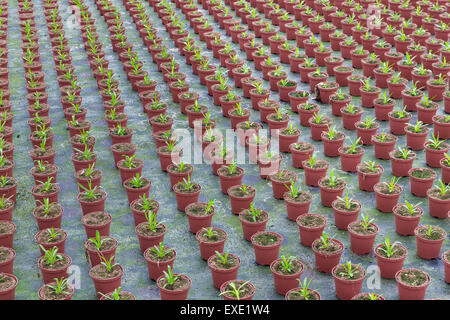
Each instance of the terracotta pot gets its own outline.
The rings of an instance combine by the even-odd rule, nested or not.
[[[426,153],[425,151],[426,159],[426,164],[430,167],[435,168],[439,168],[440,166],[440,160],[445,157],[444,154],[448,152],[449,148],[448,144],[444,143],[445,148],[440,150],[434,149],[435,148],[430,148],[429,145],[430,143],[426,142],[424,146]]]
[[[198,203],[192,203],[190,204],[185,208],[185,212],[188,218],[189,228],[191,233],[195,234],[200,230],[204,228],[207,228],[211,226],[211,222],[214,214],[214,207],[212,207],[212,211],[210,214],[204,215],[196,215],[191,212],[192,208],[196,205],[203,204],[196,202]]]
[[[92,269],[96,267],[94,267],[89,271],[89,275],[93,281],[94,282],[95,290],[99,299],[101,297],[100,293],[105,293],[112,292],[121,285],[121,279],[123,275],[123,269],[120,265],[120,271],[121,271],[118,275],[114,277],[109,279],[98,278],[92,273]]]
[[[38,266],[41,271],[44,284],[48,284],[54,282],[55,277],[59,279],[64,278],[69,278],[68,269],[72,263],[72,259],[67,255],[66,255],[59,252],[57,253],[60,254],[66,258],[67,262],[65,266],[54,269],[52,268],[44,268],[41,264],[43,260],[43,257],[40,258],[38,262]]]
[[[177,185],[180,183],[176,183],[172,188],[175,193],[177,202],[177,207],[179,211],[185,212],[185,208],[190,204],[198,201],[198,198],[201,191],[201,187],[199,184],[199,190],[193,193],[187,193],[179,192],[177,189]]]
[[[444,235],[442,239],[436,240],[432,240],[423,238],[418,235],[418,230],[424,227],[416,227],[414,231],[415,237],[416,235],[417,250],[417,254],[420,258],[429,260],[430,259],[438,258],[440,254],[440,250],[442,246],[443,241],[446,239],[447,234],[444,230]]]
[[[321,168],[312,168],[306,165],[307,161],[306,160],[302,162],[303,167],[305,171],[305,181],[306,185],[318,187],[319,185],[319,180],[324,177],[325,177],[329,166],[328,161],[325,167]]]
[[[152,248],[148,248],[144,253],[144,257],[147,263],[147,265],[149,276],[150,279],[156,281],[159,277],[164,275],[162,271],[168,271],[168,266],[173,267],[174,262],[176,258],[176,251],[173,249],[171,249],[174,254],[173,255],[170,259],[162,261],[155,261],[149,258],[149,253],[151,249]],[[165,246],[165,250],[169,249]]]
[[[84,226],[87,238],[91,238],[95,237],[96,233],[96,231],[99,231],[101,237],[102,236],[109,236],[110,232],[110,226],[112,218],[110,214],[103,212],[93,212],[83,216],[81,220],[83,225]],[[91,218],[100,215],[104,217],[102,221],[100,223],[96,224],[92,224],[90,221]]]
[[[389,153],[394,150],[396,142],[397,142],[398,138],[394,136],[391,136],[395,139],[394,141],[390,141],[382,142],[379,140],[374,136],[372,136],[372,142],[374,146],[374,149],[375,157],[379,159],[388,160],[389,158]]]
[[[290,152],[292,156],[292,163],[293,167],[298,168],[303,168],[303,166],[302,162],[308,160],[312,155],[315,149],[312,145],[312,149],[306,150],[298,150],[295,148],[295,144],[292,144],[288,147],[290,148]]]
[[[323,184],[324,179],[328,179],[325,177],[321,179],[320,179],[318,183],[319,185],[322,205],[327,207],[331,207],[332,202],[338,197],[342,196],[344,190],[346,186],[345,183],[343,187],[337,188],[331,188],[324,185]]]

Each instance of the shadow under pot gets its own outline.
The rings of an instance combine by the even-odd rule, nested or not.
[[[283,238],[280,234],[274,232],[266,231],[261,231],[256,233],[251,236],[251,240],[254,250],[256,263],[260,265],[269,265],[278,258],[280,248]]]
[[[204,228],[198,231],[196,235],[197,240],[199,245],[201,258],[206,261],[210,256],[214,255],[216,251],[223,252],[226,239],[227,239],[227,234],[224,230],[214,227]]]
[[[168,267],[173,268],[173,265],[176,258],[176,251],[169,247],[163,246],[161,251],[160,242],[157,246],[147,248],[144,253],[144,258],[147,263],[148,273],[150,279],[155,281],[166,272],[168,272]]]
[[[375,247],[374,252],[377,259],[377,263],[380,270],[381,277],[388,279],[394,279],[397,272],[402,269],[405,260],[408,253],[407,249],[399,243],[392,244],[390,252],[385,243],[381,243]]]
[[[216,253],[209,257],[207,263],[210,269],[212,277],[214,287],[219,289],[222,284],[228,281],[237,279],[238,271],[240,264],[240,259],[237,255],[230,253],[226,256],[226,262]]]

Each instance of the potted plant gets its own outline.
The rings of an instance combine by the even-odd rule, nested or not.
[[[340,116],[342,115],[341,110],[343,108],[347,105],[350,105],[351,99],[352,99],[350,95],[345,93],[344,94],[340,88],[336,92],[329,97],[329,102],[331,105],[332,110],[332,114],[336,116]]]
[[[353,222],[357,220],[358,215],[361,209],[361,205],[359,201],[349,198],[348,194],[343,198],[339,196],[332,202],[332,206],[334,214],[335,222],[336,227],[341,230],[347,230],[348,225]]]
[[[394,279],[397,272],[402,269],[405,260],[408,253],[408,251],[400,242],[396,241],[392,243],[387,235],[385,241],[376,246],[374,250],[377,259],[377,263],[380,270],[381,277],[388,279]]]
[[[270,175],[271,175],[279,171],[282,158],[282,155],[278,153],[271,152],[266,150],[266,152],[264,153],[260,153],[258,156],[257,162],[258,164],[261,178],[266,179],[268,179]]]
[[[108,236],[110,232],[110,226],[112,218],[110,214],[100,211],[92,212],[82,217],[81,221],[85,229],[86,234],[87,238],[94,237],[98,230],[101,236]]]
[[[187,299],[188,294],[191,284],[190,278],[183,274],[173,273],[172,268],[168,265],[167,272],[163,270],[163,275],[160,276],[156,281],[158,287],[160,291],[160,295],[162,300],[183,300]]]
[[[305,142],[300,142],[298,143],[294,143],[289,146],[290,152],[292,156],[293,167],[298,168],[303,168],[303,166],[302,162],[309,159],[314,151],[314,147],[311,143]]]
[[[426,83],[427,91],[428,89],[428,94],[432,101],[442,101],[443,99],[443,95],[446,90],[448,86],[448,82],[444,77],[442,74],[439,74],[437,78],[428,80]]]
[[[322,132],[324,132],[331,125],[332,121],[333,120],[329,117],[324,115],[317,112],[314,112],[312,117],[310,117],[308,121],[309,125],[311,128],[311,138],[316,141],[320,141]],[[300,112],[300,107],[299,109],[299,114]]]
[[[389,154],[391,161],[392,174],[397,177],[404,177],[408,176],[408,172],[412,167],[414,159],[415,161],[416,156],[414,152],[408,149],[399,147],[398,149],[390,152]]]
[[[426,153],[426,164],[431,167],[435,168],[439,168],[441,159],[445,157],[444,154],[449,150],[449,146],[444,140],[440,140],[438,134],[436,137],[434,133],[432,135],[432,139],[429,139],[424,145]]]
[[[92,267],[100,263],[101,261],[100,257],[102,256],[109,260],[110,257],[115,255],[115,252],[118,245],[118,241],[112,237],[108,236],[101,236],[99,231],[97,229],[95,237],[88,238],[85,242],[84,246],[89,256],[89,260]]]
[[[391,111],[388,115],[390,126],[390,132],[396,135],[404,135],[405,133],[405,129],[410,120],[412,116],[411,113],[410,113],[406,111],[406,107],[405,107],[401,110],[399,110]]]
[[[195,234],[196,233],[203,228],[210,227],[212,218],[214,214],[214,209],[213,205],[216,200],[212,200],[207,203],[201,202],[191,203],[186,207],[185,212],[188,218],[189,226],[191,232]]]
[[[428,198],[429,206],[429,211],[430,215],[437,218],[444,219],[448,216],[448,211],[450,204],[450,189],[449,185],[447,185],[440,179],[439,185],[429,189],[426,193]],[[446,214],[447,211],[447,216]]]
[[[342,65],[338,65],[333,68],[333,72],[335,76],[336,80],[340,87],[344,87],[348,86],[348,82],[347,78],[353,73],[353,68],[349,66]]]
[[[400,269],[395,275],[395,279],[397,283],[398,287],[399,300],[423,300],[425,296],[426,290],[431,280],[430,276],[425,272],[421,270],[417,269]]]
[[[74,292],[74,288],[68,284],[68,279],[63,278],[57,279],[56,277],[55,281],[44,285],[39,288],[38,295],[41,300],[71,300]]]
[[[210,256],[214,255],[215,251],[223,252],[225,242],[227,238],[227,233],[223,230],[218,228],[212,227],[204,228],[198,231],[196,235],[196,238],[199,244],[201,258],[204,260],[208,260]]]
[[[235,280],[230,280],[223,283],[220,288],[220,295],[226,300],[251,300],[253,297],[256,290],[255,286],[248,281],[233,279]]]
[[[303,167],[305,171],[305,183],[310,186],[318,187],[320,179],[325,177],[327,171],[330,164],[326,161],[321,159],[317,159],[313,153],[309,159],[302,162]]]
[[[144,253],[144,257],[147,263],[148,271],[150,279],[155,281],[161,276],[162,276],[164,271],[168,271],[168,267],[173,267],[174,260],[176,259],[176,251],[170,247],[164,246],[162,240],[160,243],[152,247],[147,248]]]
[[[341,132],[337,131],[335,126],[331,126],[333,127],[329,127],[327,131],[322,132],[321,136],[324,148],[324,154],[329,157],[335,157],[339,155],[339,151],[338,151],[342,146],[345,139],[345,134]]]
[[[448,250],[444,252],[442,256],[442,260],[444,261],[445,279],[446,283],[450,283],[450,251]]]
[[[418,121],[413,125],[414,124],[409,124],[405,127],[406,139],[406,143],[409,148],[413,150],[422,150],[424,147],[429,130],[430,129],[426,128],[422,121]]]
[[[237,278],[238,271],[240,264],[240,259],[237,255],[229,253],[228,251],[223,253],[216,251],[215,254],[209,257],[207,262],[212,274],[213,283],[216,288],[220,288],[222,284],[230,280],[233,280]]]
[[[312,244],[312,249],[314,253],[315,259],[315,263],[316,269],[320,272],[327,273],[331,273],[333,268],[338,264],[341,256],[344,249],[344,244],[338,240],[333,238],[328,237],[327,233],[323,233],[320,237],[315,239]]]
[[[141,252],[144,253],[146,249],[160,243],[164,238],[166,231],[166,227],[162,223],[157,221],[156,216],[156,212],[149,211],[144,212],[145,217],[146,221],[140,223],[135,226],[135,231],[138,237],[140,246]]]
[[[398,183],[399,178],[392,177],[391,181],[389,183],[385,182],[381,182],[377,183],[374,187],[376,198],[376,208],[380,211],[386,213],[392,212],[394,207],[398,202],[399,197],[403,189]]]
[[[349,300],[353,297],[360,292],[366,273],[364,269],[359,264],[355,265],[350,261],[348,261],[344,264],[339,264],[333,267],[331,272],[333,276],[336,290],[336,295],[339,299],[344,300]]]
[[[308,280],[305,276],[302,283],[299,278],[298,280],[299,284],[299,288],[294,288],[290,290],[286,293],[285,298],[287,300],[320,300],[321,298],[320,294],[316,291],[309,288],[310,283],[312,279]]]
[[[362,157],[364,153],[364,149],[359,145],[361,140],[360,138],[355,139],[357,140],[351,141],[351,145],[347,146],[342,146],[338,151],[340,156],[341,162],[341,170],[349,172],[357,172],[356,167],[361,161]]]
[[[360,89],[361,100],[361,104],[363,107],[372,108],[374,107],[374,100],[377,98],[381,91],[381,89],[376,86],[373,86],[373,82],[368,78],[362,82]],[[377,120],[386,120],[388,119],[380,118],[376,112],[376,116]],[[374,111],[377,112],[377,110]]]
[[[283,237],[279,234],[274,232],[266,231],[259,231],[251,236],[251,241],[254,248],[255,256],[256,263],[260,265],[269,265],[278,258],[279,251]]]
[[[408,174],[410,178],[411,193],[417,196],[421,197],[425,197],[427,192],[432,186],[433,182],[437,175],[434,171],[428,168],[413,168],[409,170]]]
[[[373,192],[374,190],[374,185],[378,183],[382,174],[384,170],[382,166],[372,161],[367,161],[369,162],[364,162],[359,164],[356,168],[358,173],[358,178],[359,188],[364,191]]]
[[[441,177],[442,181],[446,184],[450,184],[450,156],[449,154],[445,154],[445,158],[441,159],[440,163],[441,167]],[[1,208],[1,204],[0,202],[0,206]]]
[[[449,129],[450,127],[450,116],[448,115],[436,115],[432,117],[434,136],[440,137],[442,139],[449,139],[450,137]]]
[[[314,114],[319,112],[320,108],[319,104],[311,103],[307,101],[307,102],[298,105],[297,108],[299,114],[300,120],[300,124],[303,126],[309,127],[310,126],[309,121],[314,115]]]
[[[68,278],[68,268],[70,267],[72,260],[69,256],[63,253],[58,253],[58,249],[56,246],[48,250],[41,246],[41,250],[44,250],[44,255],[40,258],[38,262],[38,266],[42,273],[44,284],[48,284],[54,281],[55,278],[61,279],[62,278]]]
[[[366,215],[362,215],[362,220],[353,222],[349,224],[347,228],[349,232],[350,236],[351,247],[352,251],[359,255],[366,254],[370,253],[372,251],[375,238],[379,230],[377,225],[372,222],[376,219],[370,218]]]
[[[174,185],[173,189],[176,195],[177,205],[177,209],[184,212],[187,205],[198,201],[198,198],[201,191],[201,185],[190,180],[190,174],[187,179],[184,178],[182,182],[179,182]]]
[[[273,275],[274,281],[274,285],[275,289],[279,294],[284,295],[290,290],[297,287],[297,281],[300,277],[303,271],[304,267],[301,261],[298,258],[290,256],[291,257],[286,258],[283,254],[280,259],[276,259],[270,264],[270,268]]]
[[[313,242],[321,236],[325,227],[326,223],[326,218],[320,215],[316,214],[307,213],[301,215],[297,217],[296,222],[299,229],[300,237],[301,242],[303,246],[311,247]]]

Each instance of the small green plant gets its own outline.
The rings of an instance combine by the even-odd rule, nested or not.
[[[353,266],[351,262],[352,261],[348,261],[344,264],[341,264],[341,265],[344,269],[344,271],[339,273],[339,277],[340,276],[350,279],[353,279],[356,275],[356,273],[359,269],[360,264],[359,264],[354,267]]]
[[[367,215],[361,214],[362,220],[361,219],[360,224],[363,229],[364,230],[368,230],[371,225],[375,220],[374,218],[371,218]]]
[[[231,294],[238,300],[240,300],[241,296],[241,295],[244,291],[244,288],[247,283],[249,283],[249,281],[244,281],[246,282],[242,283],[238,288],[234,282],[230,282],[229,285],[233,289],[224,291],[219,294],[220,296],[226,294]]]

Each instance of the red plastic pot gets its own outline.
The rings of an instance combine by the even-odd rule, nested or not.
[[[5,260],[2,262],[0,262],[0,273],[4,273],[11,274],[13,273],[13,268],[14,260],[16,255],[15,251],[11,248],[3,248],[10,252],[11,256],[9,259]]]
[[[356,154],[352,154],[346,153],[343,152],[343,148],[341,146],[338,151],[340,156],[341,168],[343,171],[350,172],[357,172],[356,168],[359,163],[360,163],[362,158],[364,154],[364,149],[361,148],[361,152]]]
[[[415,153],[414,155],[413,153],[413,157],[409,159],[395,158],[394,155],[396,151],[394,150],[389,153],[391,164],[392,174],[397,177],[404,177],[408,176],[408,173],[411,168],[416,157]]]
[[[108,237],[100,237],[103,239],[107,238],[112,239],[115,241],[115,245],[107,250],[97,251],[99,250],[92,250],[89,246],[88,244],[90,240],[85,241],[85,251],[88,253],[91,266],[94,266],[101,263],[103,261],[100,256],[102,256],[108,261],[111,257],[115,256],[115,254],[118,244],[117,240],[111,237],[107,236]],[[114,262],[114,258],[112,258],[113,263]]]
[[[2,290],[0,293],[0,300],[14,300],[15,298],[15,290],[18,284],[18,280],[17,277],[12,274],[10,274],[6,273],[5,275],[14,279],[15,283],[13,286],[5,290]]]
[[[389,153],[394,150],[396,142],[397,142],[398,138],[394,136],[392,137],[395,137],[395,140],[390,142],[382,142],[378,140],[375,136],[372,136],[372,142],[374,146],[374,149],[375,157],[379,159],[388,160],[389,158]]]
[[[335,285],[336,295],[339,299],[344,300],[349,300],[361,291],[362,286],[366,273],[362,267],[358,267],[363,271],[363,276],[358,279],[343,279],[336,276],[336,271],[339,265],[335,265],[330,273],[333,275]]]
[[[377,173],[365,173],[360,171],[360,165],[357,166],[358,178],[358,182],[360,190],[366,191],[369,192],[373,192],[374,190],[374,185],[378,183],[382,174],[384,171],[383,167],[380,167],[381,171]]]
[[[298,278],[299,280],[303,271],[304,267],[301,261],[297,259],[293,260],[300,265],[300,269],[294,273],[286,275],[276,271],[275,265],[283,259],[278,259],[273,261],[270,265],[270,269],[273,275],[274,282],[274,286],[277,293],[284,295],[290,290],[294,288],[297,288],[298,284]]]
[[[213,255],[209,257],[207,262],[208,266],[210,269],[212,277],[214,287],[216,288],[220,288],[225,282],[237,279],[238,271],[238,270],[240,266],[240,259],[237,255],[229,254],[229,257],[232,256],[236,258],[238,262],[237,263],[237,264],[230,268],[224,269],[226,268],[215,268],[212,264],[212,262],[215,257],[215,255]]]
[[[235,214],[239,214],[242,210],[251,208],[250,207],[250,205],[253,201],[255,196],[255,192],[245,197],[236,197],[229,193],[232,187],[231,187],[227,189],[227,194],[229,195],[231,204],[232,213]],[[251,187],[249,188],[254,190],[254,188],[250,186]]]
[[[319,180],[327,175],[326,174],[329,166],[328,162],[325,167],[321,168],[312,168],[306,165],[307,161],[306,160],[302,162],[302,163],[305,173],[305,183],[309,186],[313,186],[318,187],[319,185]]]
[[[397,204],[393,209],[395,220],[396,231],[399,235],[406,236],[414,235],[414,231],[415,229],[419,224],[421,218],[423,214],[423,209],[417,206],[420,210],[420,213],[416,215],[411,215],[407,216],[401,215],[396,211],[404,204]]]
[[[350,238],[351,250],[355,253],[359,255],[367,254],[372,252],[375,239],[378,232],[378,226],[372,223],[371,225],[376,228],[376,232],[368,235],[359,234],[353,231],[352,226],[360,223],[358,220],[349,224],[347,229],[349,232]]]
[[[110,232],[110,226],[112,219],[111,215],[105,212],[93,212],[91,213],[83,216],[81,220],[83,225],[84,226],[87,238],[91,238],[95,237],[97,229],[99,232],[101,237],[102,236],[109,236]],[[106,215],[106,219],[102,223],[98,225],[94,225],[87,223],[87,221],[90,215],[99,214],[97,213],[101,213],[105,215]]]
[[[251,240],[254,250],[256,263],[260,265],[269,265],[278,258],[280,248],[283,238],[279,233],[265,231],[261,231],[256,233],[251,236]],[[260,245],[255,242],[255,237],[262,233],[269,233],[276,236],[280,240],[276,243],[271,245],[264,246]]]
[[[426,290],[431,280],[431,279],[427,273],[428,280],[425,283],[420,286],[411,286],[404,283],[400,281],[400,275],[402,271],[412,270],[414,269],[401,269],[403,270],[399,270],[395,275],[395,278],[398,285],[398,295],[400,300],[424,300],[426,292]]]
[[[41,265],[42,260],[43,262],[43,257],[40,258],[38,262],[38,266],[41,271],[44,284],[46,284],[56,281],[53,279],[69,278],[68,269],[72,263],[72,259],[67,255],[59,252],[57,253],[60,254],[66,258],[68,262],[65,266],[58,268],[43,268]]]
[[[225,243],[227,238],[227,235],[225,231],[221,229],[215,228],[213,229],[222,231],[225,235],[225,238],[214,242],[210,242],[202,241],[200,237],[201,232],[197,232],[196,237],[197,240],[199,245],[201,258],[206,261],[213,255],[214,255],[216,251],[221,252],[223,252]]]
[[[300,240],[303,246],[311,247],[313,242],[321,236],[325,227],[327,222],[326,218],[320,215],[308,213],[304,215],[300,215],[296,220],[300,235]],[[300,220],[301,218],[305,218],[308,216],[312,216],[320,218],[323,222],[323,224],[319,226],[310,227],[308,226],[301,225]]]
[[[445,158],[445,153],[447,153],[449,149],[450,148],[448,144],[444,142],[443,144],[445,148],[440,150],[432,148],[431,149],[428,145],[431,143],[425,143],[424,148],[425,148],[426,164],[430,167],[435,168],[439,168],[441,159]]]
[[[316,269],[320,272],[327,273],[329,274],[336,265],[339,264],[340,258],[344,249],[344,244],[338,240],[329,238],[328,241],[334,241],[340,244],[341,248],[338,252],[326,254],[318,251],[315,247],[315,243],[321,239],[316,239],[312,244],[312,249],[314,253],[315,259],[315,263]]]
[[[95,277],[92,273],[92,269],[96,267],[94,267],[89,271],[89,275],[93,281],[98,298],[102,297],[101,296],[100,293],[105,293],[112,292],[121,285],[121,281],[123,274],[123,267],[119,266],[121,271],[118,275],[112,278],[107,279],[99,278]]]
[[[406,138],[406,144],[410,149],[415,150],[420,150],[424,149],[424,145],[426,141],[427,136],[429,132],[429,128],[424,128],[426,132],[417,133],[410,131],[405,128]]]
[[[400,193],[396,194],[384,194],[377,191],[377,185],[381,184],[383,182],[378,182],[374,187],[375,194],[376,200],[376,208],[380,211],[385,213],[389,213],[393,211],[393,209],[398,202],[401,193],[403,189],[402,187],[397,185],[400,189]]]
[[[267,216],[267,218],[261,221],[253,222],[255,221],[249,221],[243,218],[244,209],[239,215],[239,219],[240,219],[243,232],[243,236],[245,240],[250,241],[253,234],[258,233],[256,232],[264,231],[266,230],[266,226],[269,218],[269,214],[265,211],[263,209],[262,214],[263,214]]]
[[[310,200],[305,202],[297,202],[292,200],[285,196],[289,193],[284,193],[284,199],[286,206],[288,220],[295,221],[300,215],[307,214],[309,211],[310,205],[312,201],[312,196],[309,192],[305,192],[310,196]]]
[[[176,251],[173,249],[171,249],[174,253],[173,257],[168,260],[160,261],[154,261],[148,258],[148,254],[147,254],[151,249],[152,248],[148,248],[144,253],[144,257],[147,263],[147,265],[149,276],[150,279],[155,281],[160,277],[164,275],[163,271],[168,272],[168,266],[173,267],[174,262],[176,258]],[[165,246],[165,250],[169,249]]]
[[[377,259],[377,263],[380,270],[381,277],[388,279],[394,279],[397,272],[402,269],[405,260],[408,253],[407,249],[403,246],[405,253],[402,257],[398,258],[388,258],[384,257],[378,253],[378,249],[384,245],[381,243],[375,247],[374,252]]]
[[[204,228],[207,228],[211,226],[211,222],[214,214],[214,207],[212,207],[212,211],[210,214],[206,215],[197,215],[193,214],[189,211],[191,207],[197,204],[202,204],[200,203],[192,203],[187,206],[186,205],[185,211],[188,218],[189,228],[191,233],[195,234],[200,230]]]
[[[339,200],[337,199],[332,202],[332,206],[334,214],[334,218],[336,227],[340,230],[347,230],[349,224],[357,220],[359,212],[360,212],[361,208],[361,204],[355,200],[353,200],[357,202],[358,206],[355,210],[351,211],[342,210],[336,207],[336,203],[337,204]]]

